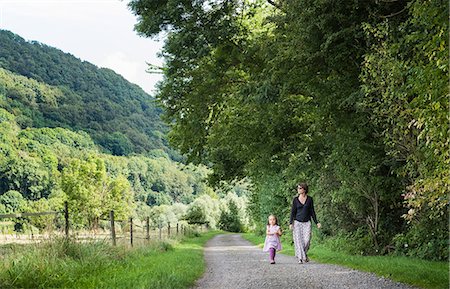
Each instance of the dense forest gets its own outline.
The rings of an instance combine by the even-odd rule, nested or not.
[[[236,216],[240,218],[234,220],[235,230],[241,231],[250,225],[245,210],[248,184],[244,181],[215,190],[205,182],[210,170],[207,166],[196,166],[183,163],[181,155],[167,145],[166,137],[167,127],[160,118],[162,110],[157,107],[153,98],[111,70],[99,68],[56,49],[37,42],[29,42],[10,32],[0,30],[0,214],[31,212],[61,211],[66,200],[70,209],[71,227],[81,229],[98,228],[99,219],[107,217],[110,210],[114,210],[117,219],[125,220],[132,216],[138,221],[150,217],[153,225],[187,221],[191,223],[206,224],[213,228],[229,225],[219,221]],[[62,224],[55,223],[53,215],[39,217],[14,219],[0,222],[1,232],[23,231],[51,229]]]
[[[100,145],[104,151],[116,155],[127,155],[131,153],[147,153],[153,151],[163,150],[175,158],[181,157],[168,147],[165,138],[167,128],[160,119],[161,110],[155,103],[154,98],[149,95],[136,85],[130,83],[112,70],[96,66],[57,49],[35,41],[29,42],[17,35],[5,30],[0,30],[0,94],[4,95],[0,102],[0,107],[4,108],[17,116],[17,122],[22,128],[29,127],[62,127],[88,132],[96,144]]]
[[[326,238],[342,239],[351,252],[369,254],[393,253],[430,259],[448,259],[448,197],[450,185],[449,166],[448,62],[448,2],[439,0],[398,0],[390,1],[326,0],[320,1],[296,0],[252,1],[242,0],[192,1],[160,0],[154,1],[134,0],[128,5],[138,18],[136,29],[141,36],[156,37],[162,32],[167,36],[161,54],[165,57],[164,80],[160,85],[157,97],[165,109],[172,143],[193,162],[212,164],[211,183],[248,177],[253,185],[249,207],[252,221],[263,225],[269,213],[278,214],[286,225],[296,182],[308,182]]]
[[[107,217],[110,210],[114,210],[118,219],[126,219],[132,215],[137,220],[143,220],[149,215],[153,225],[178,222],[182,220],[200,224],[208,224],[215,229],[223,213],[225,217],[230,215],[229,208],[236,206],[235,213],[241,216],[236,222],[240,230],[249,225],[245,212],[247,188],[245,183],[236,184],[225,189],[213,191],[205,181],[210,169],[203,166],[184,165],[173,161],[168,156],[148,157],[142,155],[126,156],[115,156],[101,152],[86,132],[75,132],[62,128],[31,128],[21,129],[14,116],[0,107],[0,213],[36,212],[62,210],[64,201],[68,202],[71,214],[71,227],[76,228],[92,228],[98,226],[98,219]],[[20,228],[33,229],[47,229],[55,226],[52,215],[15,220],[16,224],[20,224]],[[6,228],[0,223],[3,233]],[[9,225],[6,232],[13,230]]]

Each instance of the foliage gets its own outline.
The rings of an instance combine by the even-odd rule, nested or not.
[[[191,224],[206,224],[210,227],[214,229],[218,221],[220,214],[220,204],[219,200],[211,198],[209,195],[202,195],[195,199],[190,205],[186,213],[185,219]]]
[[[448,5],[442,1],[412,1],[407,5],[410,17],[399,25],[386,20],[376,26],[366,25],[366,32],[371,36],[372,50],[365,58],[362,78],[364,86],[365,99],[362,103],[371,115],[373,122],[377,124],[379,133],[384,140],[387,154],[403,164],[396,172],[406,180],[407,186],[403,188],[403,197],[409,210],[404,216],[410,223],[410,232],[401,235],[402,243],[410,243],[414,244],[406,254],[429,258],[447,259],[448,253],[443,240],[448,238],[443,232],[447,226],[448,202],[448,194],[450,190],[450,177],[448,167],[450,163],[449,144],[449,129],[445,124],[450,122],[448,111],[449,88],[448,83]],[[399,252],[405,251],[400,247]]]
[[[221,199],[221,214],[230,215],[236,215],[232,217],[236,222],[240,224],[239,227],[241,232],[248,230],[251,226],[250,218],[248,210],[248,199],[246,195],[240,196],[236,194],[236,190],[240,191],[235,185],[233,190],[228,192],[226,196]]]
[[[0,41],[2,45],[0,49],[0,106],[15,115],[18,123],[22,128],[29,127],[61,127],[87,131],[93,140],[102,147],[103,151],[118,155],[127,155],[131,153],[144,153],[158,148],[175,157],[179,157],[177,153],[166,145],[165,135],[167,128],[160,119],[161,111],[155,104],[154,99],[137,86],[128,82],[121,76],[106,68],[99,68],[92,64],[78,59],[55,48],[34,41],[30,42],[26,41],[19,36],[8,31],[0,30]]]
[[[66,195],[62,192],[56,192],[51,194],[48,198],[43,198],[36,201],[31,201],[27,202],[26,212],[41,212],[62,211],[64,207],[64,202],[66,199]],[[44,215],[42,216],[35,216],[28,218],[27,223],[38,230],[46,230],[51,232],[56,222],[57,225],[58,221],[58,216],[52,215]]]
[[[234,232],[243,232],[244,230],[243,226],[240,219],[239,214],[238,208],[234,201],[230,200],[227,205],[228,205],[228,209],[226,212],[225,210],[221,213],[218,224],[220,229],[225,231]]]
[[[4,209],[4,213],[12,213],[24,211],[26,208],[27,203],[23,196],[18,192],[16,191],[10,190],[0,196],[0,204],[2,204]]]
[[[166,113],[166,119],[171,128],[170,141],[194,162],[212,164],[211,182],[216,184],[246,177],[252,182],[249,210],[256,227],[272,213],[279,215],[282,226],[286,224],[296,182],[308,181],[326,236],[352,236],[365,244],[370,235],[370,248],[367,253],[387,253],[400,233],[411,238],[424,229],[433,244],[441,244],[444,236],[437,232],[447,220],[443,217],[448,209],[448,144],[448,59],[448,6],[442,1],[331,1],[280,1],[270,5],[262,1],[153,1],[133,0],[129,5],[138,18],[136,28],[143,36],[156,37],[162,31],[168,34],[162,53],[165,58],[164,77],[157,96]],[[447,259],[448,251],[436,250],[440,256],[429,254],[420,257],[435,259]],[[201,208],[197,208],[192,214],[204,221]],[[433,219],[438,225],[429,227],[420,224]]]
[[[312,248],[309,251],[309,255],[312,259],[321,263],[335,264],[358,270],[375,273],[380,276],[417,287],[422,288],[447,288],[449,280],[448,271],[448,262],[442,261],[431,261],[414,258],[399,256],[364,256],[358,252],[358,254],[349,254],[340,250],[337,246],[344,246],[350,249],[351,245],[348,242],[353,240],[347,237],[333,238],[332,242],[319,243],[319,239],[314,237],[319,236],[320,232],[313,232]],[[291,242],[292,239],[290,233],[284,233],[281,239],[284,254],[293,256],[295,254],[293,246]],[[243,237],[256,245],[263,246],[265,237],[246,232]]]
[[[170,222],[173,226],[178,220],[174,211],[171,206],[167,205],[158,205],[160,206],[155,206],[151,208],[150,213],[150,220],[151,220],[153,224],[155,224],[159,226],[167,226]]]
[[[201,275],[205,266],[201,249],[204,243],[219,232],[209,232],[200,236],[184,239],[171,245],[166,242],[157,242],[131,248],[123,246],[112,246],[104,242],[88,243],[80,243],[69,240],[55,240],[41,244],[25,245],[14,245],[10,248],[0,247],[2,251],[0,258],[0,288],[7,288],[190,288]]]
[[[15,117],[4,109],[0,109],[1,120],[0,127],[2,141],[0,145],[0,209],[2,213],[61,211],[65,200],[69,202],[71,225],[75,228],[96,228],[99,219],[107,217],[110,211],[114,209],[116,220],[125,220],[132,216],[143,220],[149,215],[154,224],[170,222],[174,224],[183,218],[188,206],[197,196],[209,194],[213,195],[212,189],[205,182],[209,169],[203,166],[186,165],[172,161],[167,156],[149,157],[138,155],[130,157],[109,155],[101,153],[88,134],[81,132],[75,132],[61,128],[33,128],[21,129],[17,126]],[[49,229],[62,224],[51,215],[13,220],[21,224],[30,225],[38,229]],[[220,201],[215,203],[218,210]]]
[[[73,160],[63,172],[62,179],[62,188],[66,193],[70,202],[70,206],[80,208],[80,213],[84,214],[84,217],[96,218],[100,217],[100,205],[102,202],[102,189],[103,189],[106,176],[105,175],[104,164],[98,159],[92,158],[86,161]]]

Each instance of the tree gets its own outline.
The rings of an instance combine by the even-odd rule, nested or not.
[[[188,207],[185,218],[189,224],[206,224],[212,228],[216,228],[216,226],[220,213],[219,201],[212,198],[208,195],[202,195],[194,200]]]
[[[0,33],[0,61],[2,65],[0,72],[0,94],[5,96],[0,103],[0,107],[16,115],[16,120],[21,127],[62,127],[87,131],[92,139],[104,149],[118,155],[123,155],[131,153],[143,153],[158,149],[162,150],[170,155],[178,155],[166,145],[166,136],[167,128],[160,119],[161,109],[156,106],[154,99],[137,86],[128,82],[122,77],[109,69],[99,68],[92,64],[78,59],[57,49],[38,42],[29,42],[17,35],[3,29]]]
[[[90,229],[96,225],[96,221],[105,211],[103,205],[107,197],[107,178],[104,161],[94,156],[92,156],[85,160],[74,159],[62,172],[62,181],[61,186],[63,191],[67,194],[69,206],[72,210],[73,222],[77,225],[89,224]]]
[[[371,115],[372,120],[377,126],[377,130],[385,145],[387,153],[395,161],[399,163],[396,173],[406,185],[403,189],[404,201],[409,210],[404,216],[411,226],[405,237],[402,233],[399,238],[410,244],[409,250],[418,252],[419,257],[446,259],[448,255],[447,245],[442,241],[447,238],[447,221],[445,217],[448,212],[448,194],[450,190],[450,177],[448,167],[450,160],[449,149],[449,129],[445,124],[449,122],[448,107],[449,90],[448,85],[448,5],[442,1],[410,1],[407,6],[408,18],[400,22],[387,20],[376,25],[366,25],[366,30],[372,45],[371,53],[366,54],[362,76],[365,99],[361,102]],[[425,246],[426,243],[433,243],[433,246]]]
[[[227,210],[223,210],[221,213],[218,224],[220,229],[223,230],[231,232],[243,232],[244,229],[240,218],[240,213],[237,206],[233,200],[230,200],[227,204],[228,208]]]
[[[120,219],[125,220],[129,218],[132,214],[134,208],[133,195],[131,186],[127,179],[121,175],[113,179],[108,178],[108,187],[106,197],[104,201],[103,208],[103,212],[108,212],[114,210],[115,217],[120,220]]]
[[[382,253],[395,242],[395,235],[406,228],[406,221],[400,217],[405,211],[401,194],[406,197],[410,209],[409,220],[419,216],[436,220],[448,207],[448,170],[442,170],[448,162],[448,115],[445,111],[448,94],[447,76],[448,72],[448,38],[447,8],[442,1],[428,1],[423,5],[418,1],[283,1],[271,6],[262,1],[215,1],[207,6],[205,1],[152,1],[134,0],[129,5],[138,17],[137,31],[152,38],[162,31],[169,32],[162,53],[166,60],[164,75],[157,97],[166,112],[166,120],[171,127],[170,141],[194,162],[211,164],[214,172],[209,178],[213,184],[248,177],[253,183],[249,207],[253,221],[259,223],[266,220],[268,212],[278,214],[285,223],[295,183],[307,180],[326,228],[339,223],[338,230],[323,231],[331,236],[346,235],[371,236],[372,246],[368,253]],[[440,218],[438,239],[442,241],[444,218]],[[192,214],[202,219],[202,209],[192,207]],[[439,259],[449,254],[441,251]]]
[[[11,190],[1,195],[0,196],[0,202],[4,207],[5,214],[6,213],[16,213],[23,212],[27,207],[27,202],[20,192],[12,190]]]
[[[150,218],[153,224],[160,226],[166,226],[170,223],[175,224],[177,221],[176,215],[170,205],[160,205],[159,206],[155,206],[151,208],[150,213]]]
[[[131,142],[126,135],[123,134],[119,132],[115,132],[111,134],[108,134],[100,140],[100,144],[105,148],[111,152],[111,154],[119,156],[123,155],[127,155],[131,153],[133,150],[133,146]]]

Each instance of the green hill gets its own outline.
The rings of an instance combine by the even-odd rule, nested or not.
[[[61,127],[86,131],[98,145],[102,147],[104,151],[116,155],[127,155],[131,153],[145,153],[155,150],[162,150],[173,156],[173,152],[167,145],[165,135],[167,128],[160,119],[162,110],[156,106],[154,98],[110,69],[100,68],[90,63],[77,58],[60,50],[35,41],[30,42],[9,31],[0,30],[0,107],[4,108],[15,115],[18,123],[22,128],[31,127]]]

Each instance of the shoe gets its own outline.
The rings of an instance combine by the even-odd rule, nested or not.
[[[306,263],[310,261],[309,258],[306,258],[305,261]]]
[[[274,260],[270,260],[270,264],[275,264],[275,261]]]
[[[301,259],[297,262],[300,264],[303,264],[303,261]]]

